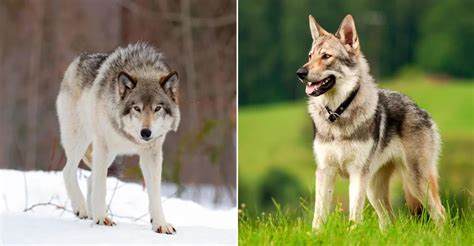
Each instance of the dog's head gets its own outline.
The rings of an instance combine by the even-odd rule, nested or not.
[[[308,61],[302,67],[297,70],[297,76],[306,86],[305,92],[309,95],[317,97],[331,90],[335,91],[353,86],[354,81],[347,79],[354,76],[359,57],[361,56],[358,36],[356,30],[355,24],[352,16],[348,15],[344,18],[337,32],[333,35],[322,28],[316,21],[313,16],[309,15],[309,23],[311,34],[313,40],[311,49],[308,55]]]
[[[178,74],[173,71],[156,78],[143,78],[131,75],[122,70],[117,77],[118,91],[121,99],[120,108],[120,120],[124,130],[139,143],[147,143],[155,138],[163,135],[171,130],[176,131],[178,127],[180,119],[180,113],[177,100],[178,78]]]

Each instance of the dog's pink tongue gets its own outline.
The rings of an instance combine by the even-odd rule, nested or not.
[[[311,85],[306,85],[306,86],[305,90],[306,94],[310,94],[313,93],[317,85],[318,84],[313,84]]]

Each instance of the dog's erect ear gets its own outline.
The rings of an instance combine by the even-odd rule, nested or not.
[[[122,99],[133,89],[134,89],[136,85],[136,81],[128,74],[127,73],[122,71],[122,72],[119,73],[118,80],[119,92]]]
[[[347,15],[343,20],[337,32],[336,33],[336,37],[337,37],[341,40],[345,47],[348,51],[351,51],[356,54],[359,50],[359,42],[357,33],[354,20],[352,16],[351,15]]]
[[[165,92],[170,96],[173,101],[177,102],[177,92],[179,81],[178,74],[176,71],[172,71],[167,75],[163,77],[160,79],[160,83]]]
[[[316,21],[314,17],[311,15],[309,15],[309,25],[311,33],[312,39],[315,40],[319,37],[322,36],[328,35],[329,33],[320,26],[319,25]]]

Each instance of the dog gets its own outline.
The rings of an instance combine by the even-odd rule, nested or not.
[[[425,200],[431,218],[438,224],[445,220],[445,211],[438,193],[438,174],[436,165],[440,151],[441,140],[436,125],[427,112],[421,109],[409,98],[401,93],[378,88],[369,72],[369,66],[361,51],[355,24],[352,15],[345,16],[336,34],[331,34],[318,25],[315,19],[310,14],[309,21],[312,43],[307,62],[297,70],[298,79],[305,84],[305,92],[309,96],[308,109],[314,128],[313,150],[317,164],[316,177],[315,207],[312,227],[316,232],[321,229],[329,214],[334,188],[335,179],[338,174],[349,179],[349,218],[356,225],[361,222],[366,195],[378,215],[380,228],[384,228],[395,220],[389,197],[389,183],[392,175],[395,171],[401,175],[407,204],[411,211],[419,212]]]
[[[112,226],[116,224],[107,216],[105,199],[107,170],[117,155],[127,155],[138,154],[140,158],[139,165],[142,171],[149,197],[149,209],[153,231],[159,233],[174,234],[177,230],[166,221],[161,202],[162,147],[168,132],[177,130],[180,120],[180,112],[178,104],[178,87],[179,81],[177,72],[170,69],[166,62],[163,54],[149,44],[135,43],[123,48],[118,48],[109,54],[82,54],[69,65],[62,81],[56,103],[60,129],[61,142],[67,159],[63,172],[66,189],[71,201],[73,212],[81,219],[91,218],[96,224]],[[77,168],[82,158],[91,169],[91,174],[88,179],[87,198],[87,206],[77,180]]]

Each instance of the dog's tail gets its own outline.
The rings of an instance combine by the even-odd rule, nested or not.
[[[122,172],[122,165],[118,164],[119,163],[115,162],[108,168],[107,174],[108,176],[119,177],[121,176]],[[92,169],[92,157],[93,147],[90,143],[86,151],[82,160],[86,164],[89,169]]]
[[[423,207],[421,202],[414,196],[406,185],[404,185],[404,193],[406,202],[409,209],[412,215],[419,216],[421,216]]]

